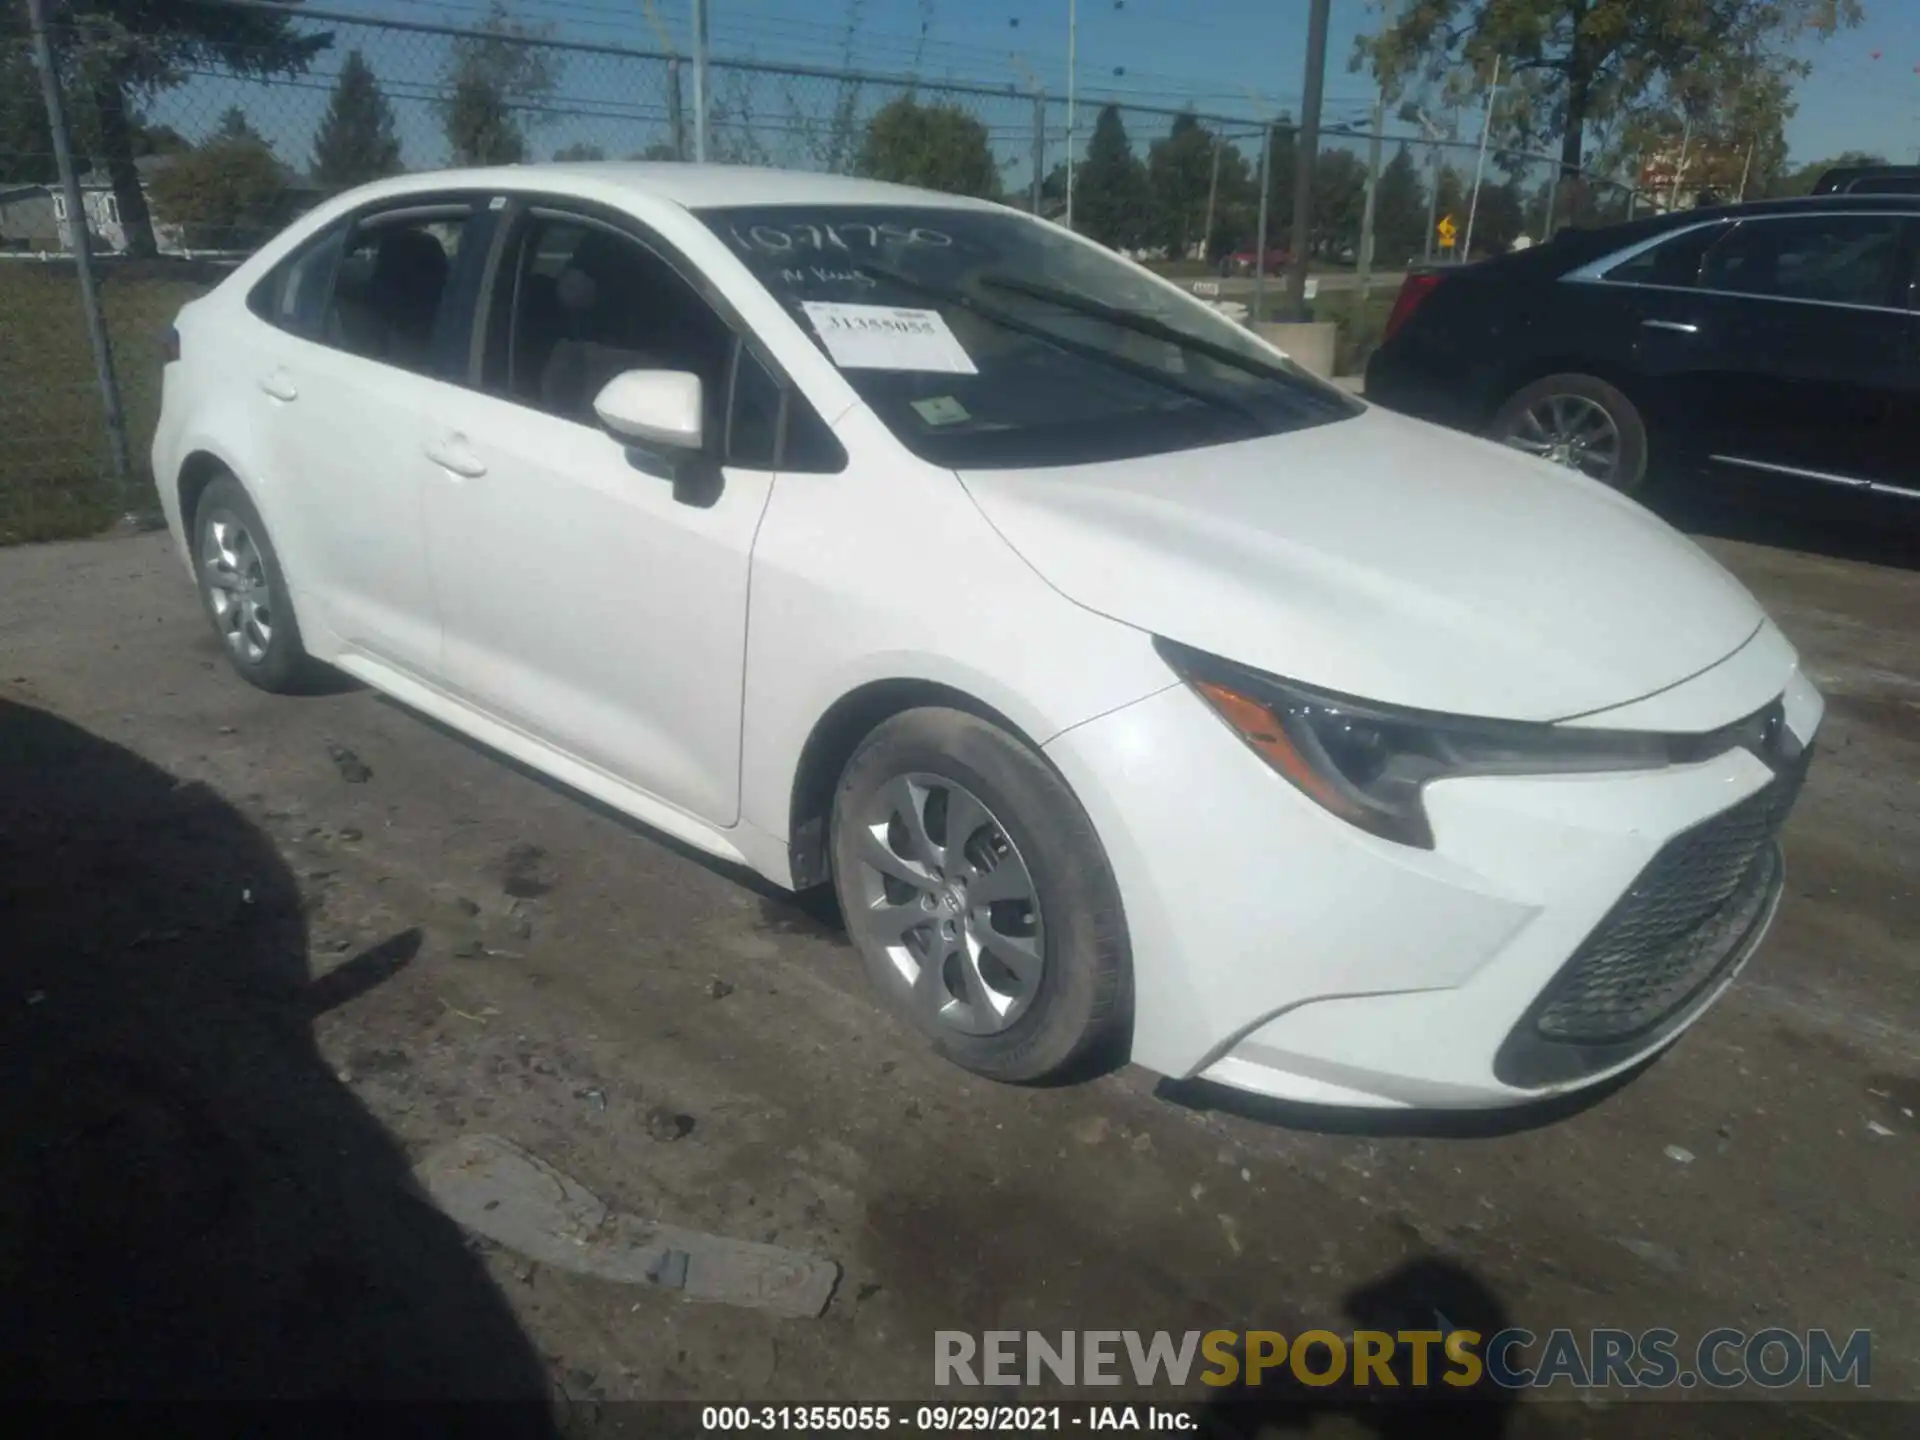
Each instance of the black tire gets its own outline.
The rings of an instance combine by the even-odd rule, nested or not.
[[[882,994],[934,1041],[937,1051],[964,1068],[998,1081],[1023,1082],[1069,1077],[1091,1062],[1119,1056],[1131,1023],[1132,977],[1126,929],[1118,888],[1090,820],[1065,783],[1033,750],[990,722],[953,709],[925,708],[901,713],[876,727],[847,764],[834,799],[830,839],[835,886],[850,936]],[[968,874],[982,890],[1008,854],[1029,881],[1037,909],[1016,908],[1013,923],[983,919],[992,906],[968,907],[963,893],[951,912],[939,912],[900,947],[909,963],[937,939],[938,926],[959,924],[965,937],[975,936],[978,917],[991,937],[976,947],[975,981],[992,967],[1009,987],[1022,991],[993,1033],[967,1033],[926,1003],[934,992],[917,990],[883,937],[885,913],[908,915],[912,904],[936,904],[929,893],[886,879],[863,859],[864,832],[911,775],[960,787],[961,800],[929,801],[921,813],[930,838],[936,820],[946,841],[946,805],[974,799],[985,808],[987,823],[967,832],[985,867],[964,859],[953,868],[963,888]],[[1020,930],[1022,913],[1029,925],[1037,914],[1039,934],[1028,936],[1041,957],[1037,981],[1021,985],[996,957],[992,930]],[[964,961],[964,937],[933,972],[951,975]],[[965,1009],[965,986],[948,985],[954,1009]],[[889,902],[887,887],[913,898],[907,905]]]
[[[1640,490],[1647,477],[1649,456],[1648,437],[1644,419],[1629,398],[1613,385],[1592,375],[1564,373],[1543,377],[1518,390],[1501,405],[1487,431],[1490,437],[1506,444],[1529,411],[1557,396],[1573,397],[1604,410],[1618,437],[1618,447],[1610,475],[1581,471],[1627,494]]]
[[[224,473],[207,484],[196,505],[191,528],[192,558],[203,608],[233,669],[250,684],[272,693],[298,693],[313,685],[320,667],[306,654],[283,572],[270,537],[250,497],[235,477]],[[213,567],[209,563],[212,527],[237,521],[250,542],[254,563],[243,566],[244,578],[255,581],[254,594],[264,588],[268,626],[265,643],[255,646],[261,632],[242,628],[242,641],[234,641],[235,627],[223,618]]]

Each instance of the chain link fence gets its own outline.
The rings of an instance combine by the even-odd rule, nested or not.
[[[125,428],[126,466],[118,460],[81,298],[68,189],[62,184],[24,0],[9,0],[0,20],[0,543],[91,531],[152,505],[144,457],[159,405],[159,339],[175,311],[278,230],[329,195],[379,175],[464,164],[606,159],[693,160],[701,138],[692,61],[667,52],[576,41],[525,27],[500,8],[478,29],[240,0],[172,3],[147,22],[136,4],[95,9],[45,0],[46,30]],[[1112,105],[1039,93],[1028,76],[964,84],[716,56],[708,62],[705,139],[709,161],[880,176],[992,196],[1060,220],[1180,276],[1205,277],[1266,268],[1289,250],[1297,138],[1290,123],[1140,104]],[[1626,188],[1585,177],[1568,204],[1553,158],[1490,153],[1474,199],[1475,145],[1387,135],[1382,142],[1374,231],[1376,264],[1384,271],[1447,255],[1482,255],[1545,236],[1550,215],[1593,224],[1626,217],[1636,204]],[[1315,224],[1305,244],[1317,264],[1337,270],[1360,259],[1370,137],[1350,132],[1324,135],[1315,169]],[[1434,254],[1436,226],[1451,218],[1455,248]],[[1264,174],[1266,252],[1259,253]]]

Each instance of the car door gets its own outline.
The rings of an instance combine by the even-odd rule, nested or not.
[[[438,466],[426,496],[433,565],[444,621],[448,683],[479,708],[569,755],[708,822],[725,826],[736,819],[750,553],[772,487],[783,394],[772,374],[699,286],[697,271],[633,223],[563,207],[515,209],[495,259],[474,386],[439,413]],[[690,371],[703,388],[705,450],[689,457],[618,442],[597,423],[592,402],[605,381],[633,368]]]
[[[1899,213],[1841,212],[1748,215],[1716,235],[1682,283],[1652,286],[1635,298],[1636,365],[1648,393],[1659,395],[1657,420],[1699,458],[1728,474],[1774,472],[1852,485],[1892,479],[1913,444],[1914,317],[1898,303],[1912,260],[1911,223]]]
[[[317,241],[302,284],[291,289],[263,286],[255,311],[267,310],[275,332],[252,361],[255,397],[278,488],[295,513],[297,579],[303,602],[347,649],[415,675],[432,676],[441,665],[440,619],[427,560],[422,494],[433,467],[424,454],[429,419],[447,398],[464,393],[445,378],[450,356],[462,353],[460,293],[485,249],[488,214],[479,197],[416,197],[357,215]]]

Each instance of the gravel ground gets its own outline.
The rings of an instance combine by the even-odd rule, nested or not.
[[[1708,542],[1768,603],[1831,700],[1820,756],[1786,837],[1790,890],[1772,937],[1736,988],[1680,1045],[1627,1085],[1576,1113],[1433,1124],[1220,1109],[1129,1068],[1071,1088],[995,1088],[949,1068],[875,1005],[832,918],[639,829],[360,689],[288,700],[257,694],[228,673],[163,534],[0,551],[0,1294],[0,1372],[7,1394],[568,1396],[564,1425],[622,1398],[850,1400],[928,1396],[935,1329],[1333,1327],[1440,1313],[1473,1327],[1871,1328],[1875,1396],[1920,1399],[1915,1220],[1920,1164],[1920,571],[1733,540]],[[506,1136],[623,1212],[834,1257],[845,1273],[824,1316],[784,1320],[553,1270],[463,1234],[405,1190],[409,1167],[431,1147],[476,1131]],[[1662,1414],[1665,1432],[1893,1434],[1915,1411],[1829,1403],[1803,1410],[1689,1405]],[[1475,1432],[1586,1433],[1594,1407],[1483,1400]],[[1274,1409],[1275,1424],[1333,1434],[1390,1429],[1369,1411],[1319,1416]]]

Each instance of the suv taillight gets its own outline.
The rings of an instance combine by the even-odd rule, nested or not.
[[[162,335],[160,347],[163,363],[172,363],[181,359],[181,346],[179,333],[176,326],[168,326]]]
[[[1406,276],[1385,324],[1382,336],[1382,344],[1391,339],[1409,320],[1420,305],[1440,284],[1443,276],[1433,272],[1414,272]]]

